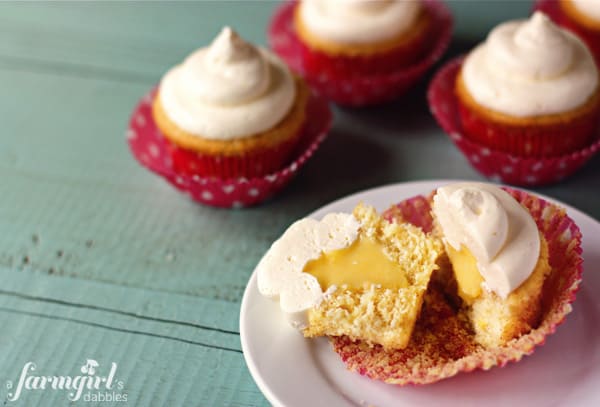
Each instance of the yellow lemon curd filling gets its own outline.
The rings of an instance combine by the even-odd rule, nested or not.
[[[308,326],[302,331],[306,337],[346,335],[354,340],[360,340],[372,345],[380,345],[387,349],[400,349],[407,346],[414,327],[431,274],[437,267],[437,259],[443,251],[443,245],[440,240],[425,234],[421,229],[409,224],[390,223],[378,215],[374,208],[358,205],[352,213],[361,224],[358,237],[352,244],[345,248],[324,253],[318,258],[307,263],[303,271],[316,277],[323,291],[327,293],[321,302],[308,312]]]
[[[348,247],[322,254],[318,259],[308,262],[303,271],[316,277],[323,291],[332,286],[345,286],[349,289],[356,290],[367,288],[373,285],[386,289],[397,289],[407,287],[408,281],[402,268],[388,256],[384,252],[384,247],[373,239],[361,237]]]
[[[463,246],[457,251],[450,245],[446,245],[446,252],[453,266],[455,278],[457,279],[458,293],[462,300],[469,305],[481,295],[482,291],[482,284],[484,280],[478,269],[476,259],[468,249]]]
[[[488,348],[502,345],[514,338],[533,329],[538,322],[542,311],[542,288],[547,275],[552,271],[549,262],[548,244],[540,234],[540,253],[536,264],[531,274],[523,283],[510,293],[506,299],[501,298],[482,289],[483,278],[478,270],[476,260],[469,250],[463,247],[458,252],[447,244],[446,251],[452,263],[458,287],[458,294],[468,306],[468,315],[473,325],[475,333],[475,341]]]

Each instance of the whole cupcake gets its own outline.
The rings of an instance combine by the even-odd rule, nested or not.
[[[211,45],[196,51],[186,58],[184,62],[168,71],[162,79],[153,103],[153,117],[157,126],[168,141],[174,170],[183,175],[214,176],[220,178],[244,177],[248,178],[268,174],[281,168],[288,160],[302,133],[309,91],[301,79],[293,76],[285,64],[277,57],[265,49],[256,47],[244,40],[230,28],[225,27]]]
[[[304,0],[296,7],[294,17],[294,27],[303,47],[303,63],[307,72],[322,73],[333,76],[371,75],[393,71],[411,64],[419,60],[427,50],[432,37],[432,20],[430,14],[420,1],[376,0],[372,1],[358,0]]]
[[[530,19],[506,22],[493,29],[485,42],[474,49],[465,59],[455,84],[460,116],[465,135],[480,144],[492,149],[526,157],[550,157],[569,153],[589,145],[596,135],[599,105],[598,72],[594,59],[585,44],[573,34],[557,26],[541,12],[536,12]]]

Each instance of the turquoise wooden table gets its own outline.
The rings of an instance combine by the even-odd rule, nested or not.
[[[227,23],[254,42],[265,43],[265,26],[276,3],[261,1],[188,3],[0,3],[0,266],[0,397],[17,398],[4,405],[113,405],[260,406],[269,405],[251,379],[241,351],[238,325],[241,296],[252,270],[272,241],[294,220],[335,199],[359,190],[388,183],[435,178],[482,179],[467,163],[429,115],[425,99],[426,80],[402,100],[372,109],[334,109],[335,118],[330,137],[288,188],[269,203],[246,210],[221,210],[197,205],[139,166],[130,155],[124,135],[130,113],[137,100],[157,82],[164,71],[192,50],[207,43]],[[466,51],[499,21],[528,14],[530,2],[456,2],[450,2],[456,21],[455,36],[447,57]],[[537,191],[563,201],[600,219],[600,157],[596,157],[571,179]],[[104,392],[106,381],[81,395],[46,383],[35,376],[85,376],[92,372],[110,382],[112,390]],[[28,386],[18,386],[22,376],[31,378]]]

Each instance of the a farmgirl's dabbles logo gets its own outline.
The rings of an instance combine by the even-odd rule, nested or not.
[[[80,369],[81,375],[70,376],[46,375],[36,375],[37,365],[33,362],[28,362],[24,365],[17,383],[10,380],[6,382],[8,401],[17,401],[26,391],[67,391],[69,401],[77,401],[81,399],[85,401],[98,402],[106,401],[111,402],[127,402],[127,393],[120,392],[124,386],[123,381],[116,379],[117,363],[112,362],[110,368],[106,375],[99,374],[102,370],[99,363],[92,359],[87,359],[85,363]]]

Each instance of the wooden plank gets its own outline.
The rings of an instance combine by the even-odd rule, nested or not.
[[[264,30],[271,10],[277,3],[272,1],[238,2],[209,1],[205,2],[161,2],[115,3],[91,2],[70,4],[57,2],[26,4],[0,3],[0,61],[11,62],[27,70],[27,65],[44,65],[52,71],[54,64],[61,64],[74,73],[89,70],[110,77],[120,77],[129,82],[143,80],[152,83],[170,66],[181,61],[191,50],[208,43],[224,24],[231,24],[249,39],[261,43],[265,42]]]
[[[109,405],[182,405],[211,406],[254,406],[267,405],[246,370],[241,353],[201,347],[191,343],[183,343],[160,337],[105,329],[99,326],[79,323],[71,319],[60,320],[54,317],[47,317],[44,312],[11,312],[0,305],[0,322],[5,328],[0,333],[0,342],[3,347],[3,357],[0,363],[4,380],[0,396],[6,397],[8,390],[4,384],[8,379],[17,384],[23,368],[28,361],[36,363],[36,375],[81,376],[80,368],[89,358],[98,361],[100,365],[98,375],[106,375],[111,362],[117,363],[117,379],[123,382],[123,389],[117,392],[128,395],[128,403],[105,403]],[[47,389],[25,391],[14,405],[68,405],[67,391]]]
[[[5,304],[12,305],[12,301],[24,305],[42,303],[67,312],[63,307],[77,309],[77,315],[98,314],[122,319],[126,322],[132,319],[141,323],[156,324],[160,328],[179,327],[203,330],[211,334],[219,334],[218,340],[231,341],[230,335],[238,335],[238,317],[239,305],[228,301],[202,298],[197,296],[160,292],[153,290],[139,289],[98,282],[92,280],[84,281],[76,279],[17,272],[6,268],[0,268],[0,278],[3,282],[0,292],[0,297],[4,298]],[[231,349],[239,350],[239,344],[233,342],[226,342]]]
[[[0,330],[0,345],[3,349],[0,367],[5,379],[16,382],[25,363],[32,361],[37,365],[36,374],[76,375],[87,358],[97,360],[103,368],[114,362],[118,364],[119,379],[125,383],[123,392],[127,394],[131,405],[236,405],[240,406],[263,405],[262,397],[247,373],[240,350],[237,313],[238,305],[223,301],[209,301],[196,297],[154,292],[94,282],[29,274],[0,269],[0,279],[5,282],[0,292],[0,323],[11,328]],[[33,406],[42,400],[49,405],[65,405],[66,393],[56,391],[39,391],[40,395],[32,391],[23,395],[22,403]]]

